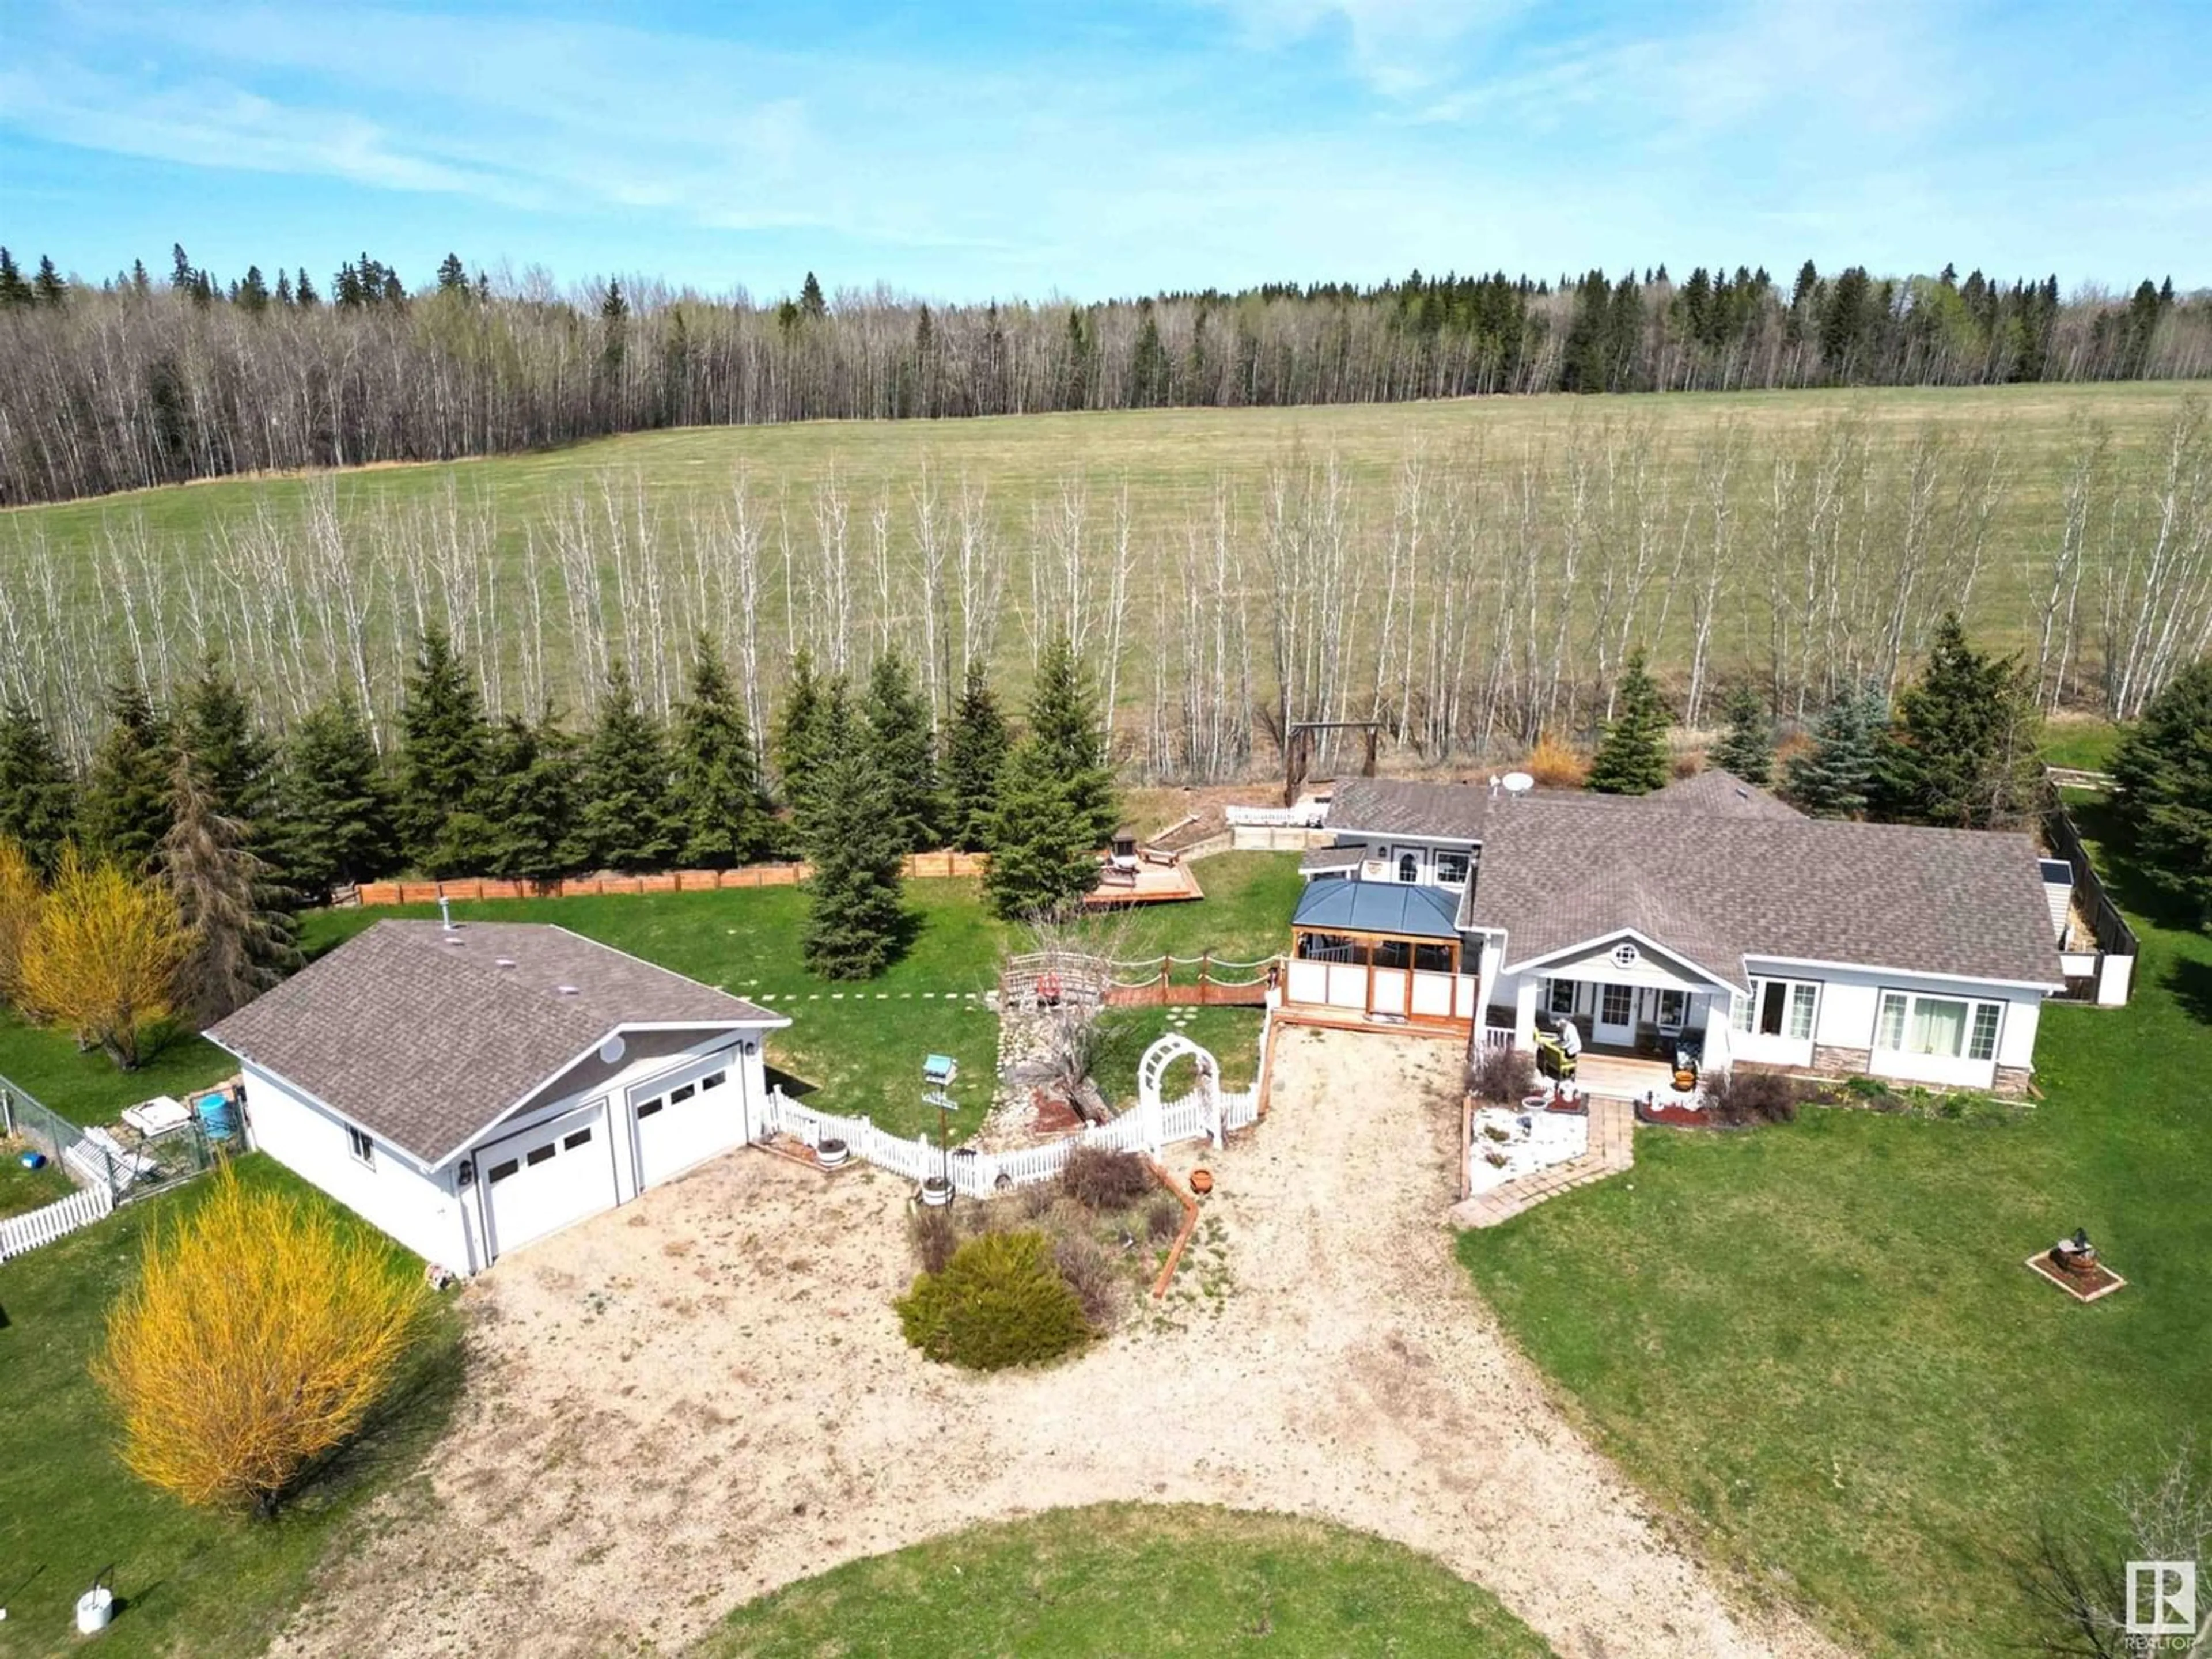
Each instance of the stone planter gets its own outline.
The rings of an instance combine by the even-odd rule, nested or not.
[[[818,1165],[824,1170],[833,1170],[842,1167],[848,1161],[850,1155],[847,1143],[842,1139],[829,1138],[821,1141],[815,1150]]]
[[[949,1204],[953,1197],[953,1190],[949,1182],[942,1176],[932,1176],[925,1178],[921,1186],[921,1200],[925,1206],[940,1207]]]

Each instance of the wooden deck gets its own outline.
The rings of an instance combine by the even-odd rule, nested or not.
[[[1135,869],[1133,882],[1105,878],[1084,898],[1087,908],[1109,909],[1131,905],[1200,900],[1206,896],[1188,863],[1180,860],[1170,866],[1141,861]]]

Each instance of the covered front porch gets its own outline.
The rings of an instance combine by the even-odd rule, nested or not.
[[[1686,958],[1632,938],[1616,936],[1524,964],[1498,976],[1486,1008],[1484,1041],[1494,1046],[1534,1049],[1539,1031],[1555,1031],[1562,1021],[1573,1020],[1586,1058],[1599,1070],[1630,1078],[1632,1068],[1648,1065],[1653,1077],[1671,1073],[1686,1060],[1702,1073],[1725,1071],[1729,1064],[1731,1015],[1738,991]]]
[[[1428,886],[1337,879],[1312,883],[1303,892],[1292,920],[1292,948],[1284,979],[1285,1006],[1378,1025],[1410,1025],[1467,1031],[1474,1025],[1479,1003],[1479,983],[1471,955],[1453,922],[1457,895]]]

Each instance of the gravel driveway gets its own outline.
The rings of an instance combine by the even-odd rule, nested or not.
[[[924,1363],[902,1343],[889,1302],[909,1277],[899,1182],[868,1171],[828,1178],[764,1155],[741,1152],[517,1255],[470,1286],[477,1364],[460,1415],[412,1489],[384,1501],[278,1646],[285,1652],[570,1654],[690,1640],[732,1605],[796,1578],[988,1518],[1109,1499],[1210,1502],[1318,1516],[1413,1546],[1492,1589],[1567,1656],[1828,1654],[1829,1645],[1792,1616],[1746,1614],[1644,1519],[1643,1501],[1559,1417],[1453,1260],[1443,1213],[1453,1193],[1452,1044],[1297,1030],[1282,1034],[1270,1117],[1217,1158],[1211,1246],[1183,1273],[1190,1291],[1167,1317],[1141,1312],[1085,1358],[1044,1373],[975,1379]]]

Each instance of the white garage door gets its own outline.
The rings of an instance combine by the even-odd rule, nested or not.
[[[606,1102],[603,1100],[487,1146],[477,1155],[477,1165],[485,1188],[495,1254],[501,1254],[616,1204],[611,1145],[608,1139]]]
[[[711,1156],[742,1143],[746,1134],[741,1089],[733,1051],[714,1056],[709,1071],[695,1073],[673,1085],[655,1082],[632,1091],[641,1187],[652,1186]]]

